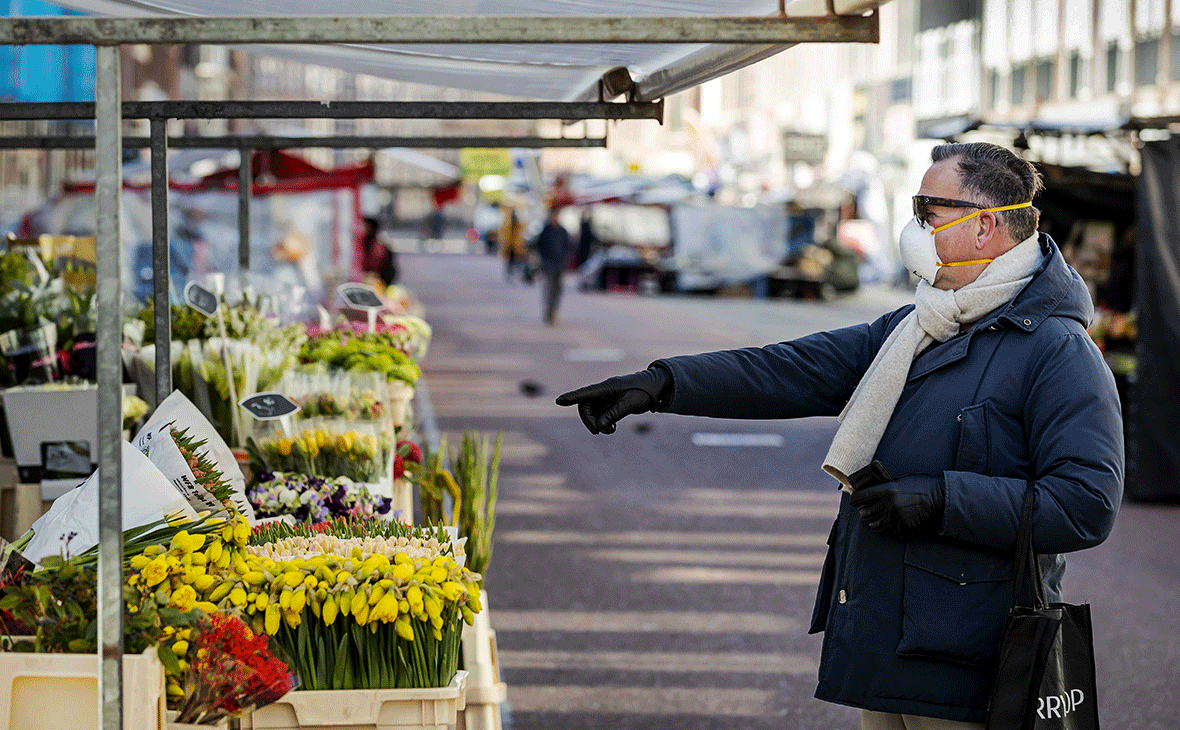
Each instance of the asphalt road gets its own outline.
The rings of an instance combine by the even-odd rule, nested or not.
[[[453,440],[465,429],[505,435],[493,561],[487,575],[492,625],[497,632],[500,665],[510,693],[503,719],[515,730],[580,728],[856,730],[860,711],[812,699],[821,637],[806,635],[827,534],[839,500],[833,481],[818,468],[835,428],[834,418],[787,421],[723,421],[654,414],[627,418],[613,436],[590,436],[573,411],[553,405],[554,396],[574,387],[642,368],[660,356],[764,344],[865,321],[906,302],[906,295],[869,291],[830,303],[661,297],[576,292],[568,279],[558,326],[542,323],[539,286],[505,282],[499,260],[479,256],[401,254],[402,280],[420,296],[435,332],[424,378],[440,429]],[[1125,504],[1111,538],[1102,546],[1071,557],[1065,580],[1066,599],[1094,607],[1100,711],[1107,729],[1174,730],[1180,727],[1180,649],[1175,620],[1180,584],[1180,509]]]

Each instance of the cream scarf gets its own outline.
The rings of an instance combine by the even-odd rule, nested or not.
[[[1008,302],[1028,284],[1043,258],[1038,235],[1035,234],[991,262],[975,281],[954,291],[938,290],[923,280],[918,285],[915,301],[916,308],[897,325],[880,349],[839,417],[840,425],[823,464],[823,469],[842,483],[845,491],[852,491],[847,477],[871,462],[899,400],[914,359],[934,341],[944,342],[958,333],[962,322],[974,322]]]

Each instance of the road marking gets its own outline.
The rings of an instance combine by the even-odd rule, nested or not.
[[[549,686],[519,685],[509,684],[508,697],[513,713],[540,712],[564,714],[569,713],[716,716],[763,718],[773,716],[776,691],[724,688],[648,688],[605,686]]]
[[[540,503],[502,499],[498,499],[495,507],[497,514],[510,515],[554,515],[566,513],[571,505],[565,504]]]
[[[766,433],[729,433],[695,432],[691,439],[694,446],[747,447],[781,447],[785,443],[782,434]]]
[[[780,518],[835,519],[838,510],[835,504],[829,507],[810,505],[791,505],[679,502],[664,502],[650,505],[650,509],[661,514],[674,516],[741,517],[782,519]]]
[[[562,670],[566,669],[668,672],[710,672],[725,673],[812,674],[818,667],[817,661],[812,655],[799,653],[724,652],[666,652],[530,651],[500,650],[497,656],[501,667],[516,669],[539,669]]]
[[[825,557],[824,553],[790,553],[747,551],[664,550],[628,550],[596,550],[585,553],[588,557],[603,560],[626,563],[688,563],[696,565],[722,565],[776,567],[821,567]]]
[[[795,489],[772,489],[762,490],[701,488],[678,490],[674,493],[685,499],[699,501],[775,501],[788,502],[799,501],[838,504],[840,500],[840,493],[833,480],[833,489],[823,491]]]
[[[587,494],[566,488],[552,488],[534,487],[521,489],[515,488],[511,489],[511,493],[515,497],[526,499],[551,500],[573,502],[587,502],[590,498]]]
[[[495,540],[525,544],[546,544],[555,545],[578,544],[638,545],[645,544],[682,544],[694,546],[715,545],[758,547],[822,547],[826,545],[828,532],[772,533],[759,532],[755,533],[688,531],[665,531],[607,532],[544,530],[497,531]]]
[[[625,359],[625,354],[622,350],[610,348],[594,349],[587,348],[583,349],[570,349],[565,351],[564,356],[565,360],[571,362],[618,362]]]
[[[497,607],[489,616],[496,631],[651,633],[715,634],[757,634],[780,635],[800,630],[799,621],[775,614],[719,612],[643,612],[510,610]]]
[[[533,367],[533,362],[530,358],[499,355],[478,355],[433,357],[428,354],[423,363],[428,378],[435,372],[454,372],[475,374],[480,372],[497,371],[526,371]]]
[[[632,580],[636,582],[666,583],[767,585],[800,586],[817,586],[820,580],[820,573],[808,571],[757,570],[707,567],[665,567],[637,573],[632,576]]]

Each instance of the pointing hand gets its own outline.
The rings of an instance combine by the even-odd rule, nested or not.
[[[610,434],[615,432],[617,422],[628,415],[654,411],[664,400],[672,387],[672,376],[664,366],[656,365],[643,371],[623,376],[618,376],[562,394],[556,400],[557,404],[563,406],[577,405],[582,422],[592,434]]]

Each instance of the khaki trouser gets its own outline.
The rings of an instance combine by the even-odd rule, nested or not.
[[[978,723],[968,723],[936,718],[875,712],[862,710],[862,730],[983,730],[985,725]]]

